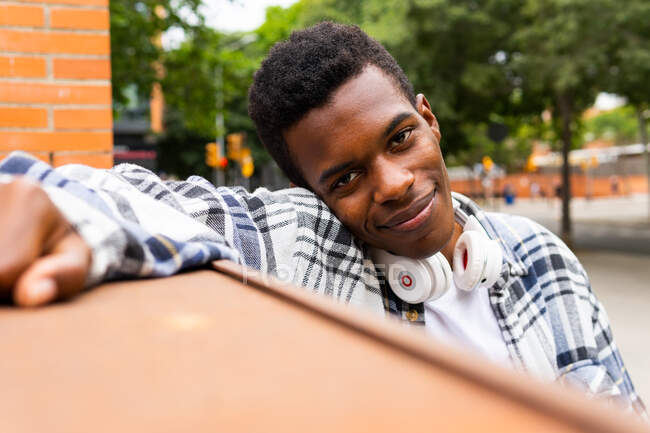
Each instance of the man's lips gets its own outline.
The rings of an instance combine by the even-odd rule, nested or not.
[[[415,201],[404,210],[399,212],[393,216],[384,224],[379,227],[400,231],[410,231],[415,229],[430,216],[432,211],[436,190],[434,189],[431,193]]]

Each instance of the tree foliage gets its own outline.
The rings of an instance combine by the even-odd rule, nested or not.
[[[204,144],[230,132],[244,132],[257,164],[268,162],[270,158],[257,139],[256,133],[247,111],[247,93],[252,81],[253,74],[272,45],[279,40],[286,39],[295,27],[301,7],[299,3],[289,8],[273,7],[267,8],[266,22],[253,32],[226,34],[204,27],[194,29],[192,35],[177,48],[165,53],[162,57],[165,68],[165,77],[162,81],[166,104],[166,135],[159,144],[162,157],[158,160],[162,169],[182,175],[207,172],[203,162]],[[223,115],[225,129],[218,132],[216,119],[219,114]],[[171,155],[184,155],[178,158]]]
[[[200,0],[137,1],[112,0],[111,7],[114,100],[119,104],[124,101],[124,88],[132,82],[145,98],[157,77],[153,61],[161,61],[166,71],[163,84],[167,108],[167,135],[176,137],[164,151],[174,154],[186,153],[194,155],[170,159],[170,169],[179,161],[187,160],[182,172],[199,171],[202,164],[202,141],[213,140],[217,133],[215,119],[219,111],[224,114],[226,132],[245,131],[257,161],[267,158],[258,142],[246,109],[247,89],[260,62],[274,43],[287,38],[292,30],[308,26],[324,19],[357,24],[387,47],[402,66],[418,92],[425,93],[438,118],[443,134],[443,149],[448,159],[460,163],[474,162],[479,154],[491,154],[495,160],[512,167],[522,167],[533,140],[541,138],[559,146],[563,140],[566,148],[579,146],[584,135],[592,126],[580,124],[580,113],[593,102],[599,91],[610,91],[626,96],[634,107],[646,108],[650,95],[650,71],[649,36],[650,4],[645,0],[413,0],[399,2],[384,0],[300,0],[288,8],[268,7],[265,22],[253,32],[226,34],[205,27],[201,21],[188,19],[198,10]],[[153,35],[172,27],[186,29],[186,41],[175,49],[163,53],[152,42]],[[502,145],[491,142],[484,134],[491,121],[507,125],[511,134]],[[550,125],[542,121],[541,114],[545,109],[554,114]],[[159,3],[168,11],[162,17],[153,12]],[[223,108],[217,102],[220,92],[223,96]]]
[[[194,29],[203,26],[198,10],[201,0],[110,0],[109,5],[110,10],[111,42],[112,85],[113,100],[118,109],[127,102],[127,87],[136,88],[139,97],[146,98],[151,94],[152,85],[160,78],[155,66],[162,56],[162,49],[156,40],[162,33],[172,28],[180,28],[190,35]]]
[[[627,0],[623,7],[619,7],[614,14],[616,30],[609,35],[615,48],[613,61],[609,69],[610,77],[610,82],[607,88],[614,93],[625,96],[632,105],[636,107],[642,106],[646,108],[650,100],[650,49],[650,24],[650,3],[645,0]]]
[[[637,121],[634,107],[630,105],[626,105],[599,114],[584,121],[583,133],[585,141],[600,140],[612,141],[617,145],[636,143],[640,139],[639,134]]]

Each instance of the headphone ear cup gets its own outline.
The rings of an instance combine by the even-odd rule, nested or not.
[[[407,303],[414,304],[437,299],[446,293],[450,289],[452,278],[452,270],[446,258],[439,252],[432,256],[422,260],[412,259],[394,255],[387,251],[372,248],[370,253],[376,267],[384,271],[387,281],[395,295]]]
[[[490,286],[494,285],[501,274],[503,266],[503,253],[499,244],[497,241],[488,239],[484,241],[486,245],[486,250],[488,250],[484,273],[484,280],[481,281],[481,284],[485,284],[486,286]]]
[[[386,279],[391,289],[399,298],[408,303],[415,304],[428,300],[433,292],[432,288],[434,283],[431,276],[431,265],[425,260],[418,260],[394,255],[385,250],[371,249],[371,255],[376,267],[385,273]]]
[[[453,277],[457,288],[467,291],[470,291],[480,284],[488,252],[485,248],[481,248],[481,244],[484,239],[480,233],[475,231],[464,231],[460,236],[457,241],[453,256]]]
[[[441,297],[450,289],[452,280],[452,270],[447,260],[442,253],[438,252],[433,256],[426,259],[430,267],[430,272],[432,284],[431,292],[428,300],[434,300]]]
[[[459,289],[470,291],[480,285],[491,286],[496,282],[500,275],[502,267],[503,254],[498,242],[490,239],[481,233],[474,231],[464,231],[458,239],[454,252],[453,263],[453,268],[454,282]]]

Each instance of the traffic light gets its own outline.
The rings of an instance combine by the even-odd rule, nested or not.
[[[250,149],[245,147],[242,151],[242,156],[240,160],[241,171],[242,175],[246,178],[250,178],[254,172],[254,164]]]
[[[226,149],[227,159],[223,158],[221,162],[227,164],[227,160],[237,161],[240,166],[242,176],[246,178],[251,177],[254,172],[254,161],[252,157],[250,148],[244,146],[245,142],[245,133],[231,133],[226,136]]]
[[[206,165],[213,168],[219,166],[218,150],[217,143],[212,142],[205,145],[205,159]]]
[[[240,160],[242,157],[241,153],[244,141],[244,133],[231,133],[226,136],[227,150],[227,157],[232,160]]]

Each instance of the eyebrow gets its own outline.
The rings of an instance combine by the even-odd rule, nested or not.
[[[322,173],[319,179],[319,183],[324,183],[328,178],[337,173],[348,168],[354,164],[353,161],[349,161],[345,162],[329,168]]]
[[[391,121],[384,131],[384,137],[388,136],[401,122],[407,118],[412,116],[413,114],[410,112],[403,112],[401,113],[396,115]]]

